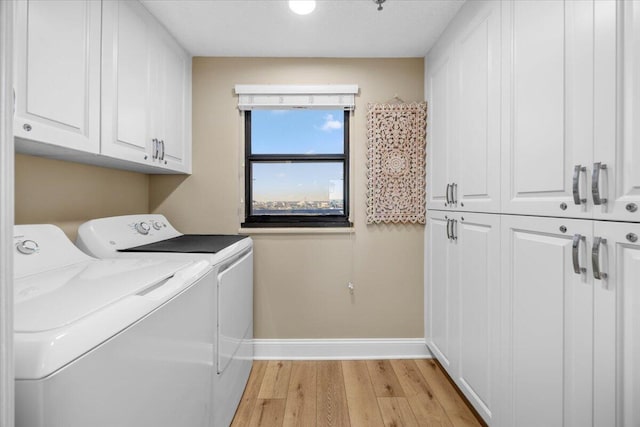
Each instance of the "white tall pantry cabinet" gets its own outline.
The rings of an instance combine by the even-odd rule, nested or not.
[[[467,2],[426,59],[426,91],[428,106],[427,147],[427,206],[429,210],[425,235],[425,334],[428,346],[461,390],[485,420],[491,424],[495,418],[499,383],[498,367],[499,329],[500,224],[499,216],[472,212],[500,212],[500,61],[501,1]]]
[[[426,58],[425,88],[429,111],[427,133],[427,225],[425,233],[425,333],[427,345],[485,421],[493,427],[553,426],[640,427],[640,232],[640,1],[544,1],[467,2]],[[464,49],[471,39],[475,49]]]

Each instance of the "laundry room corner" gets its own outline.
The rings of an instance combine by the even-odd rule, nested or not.
[[[414,338],[423,336],[423,226],[414,224],[366,225],[367,169],[366,111],[368,103],[383,102],[397,96],[406,102],[422,101],[424,90],[424,58],[378,59],[293,58],[245,58],[195,57],[193,61],[193,174],[179,183],[176,177],[150,176],[150,210],[171,217],[177,227],[187,232],[214,232],[237,233],[243,219],[243,116],[238,110],[238,99],[233,90],[235,84],[334,84],[357,83],[360,89],[350,124],[352,213],[353,227],[349,233],[328,233],[315,230],[289,230],[285,233],[250,230],[255,243],[255,338],[276,340],[291,339]],[[350,282],[354,284],[353,295],[348,288]]]

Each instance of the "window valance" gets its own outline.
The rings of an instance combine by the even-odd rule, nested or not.
[[[355,96],[358,92],[358,85],[352,84],[345,85],[235,85],[235,92],[238,96],[238,108],[242,111],[257,109],[302,108],[335,109],[353,110],[355,106]]]

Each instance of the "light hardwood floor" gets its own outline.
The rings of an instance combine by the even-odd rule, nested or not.
[[[372,361],[255,361],[248,383],[233,422],[233,427],[260,426],[340,427],[463,426],[484,426],[483,422],[477,417],[449,380],[438,364],[432,360],[380,360]]]

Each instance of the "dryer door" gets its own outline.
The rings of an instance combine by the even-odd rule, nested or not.
[[[250,348],[252,339],[253,310],[253,253],[252,249],[247,252],[243,252],[236,258],[230,260],[228,264],[221,266],[218,276],[218,351],[217,371],[221,374],[235,358],[250,359],[254,356],[252,351],[246,352],[243,347]]]

